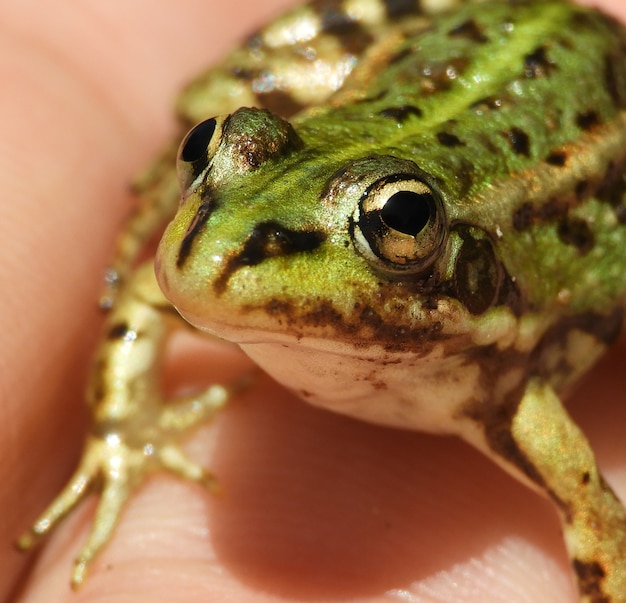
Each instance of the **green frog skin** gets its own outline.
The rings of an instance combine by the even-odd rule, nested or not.
[[[148,473],[161,468],[212,487],[212,475],[185,456],[177,444],[186,431],[216,413],[246,383],[219,384],[198,395],[166,405],[158,386],[162,352],[171,333],[187,324],[239,345],[258,365],[309,403],[376,424],[459,437],[485,454],[506,471],[555,503],[582,603],[626,603],[626,510],[597,469],[592,449],[563,406],[562,397],[621,333],[626,285],[626,32],[617,22],[599,12],[563,1],[414,2],[407,0],[322,0],[297,7],[262,29],[182,92],[178,108],[185,139],[170,146],[137,183],[141,204],[120,238],[101,303],[108,316],[87,395],[94,418],[81,463],[68,485],[19,543],[29,549],[78,503],[93,482],[103,485],[93,529],[76,562],[71,582],[80,586],[91,562],[111,536],[125,500]],[[155,260],[137,264],[142,248],[167,223]]]

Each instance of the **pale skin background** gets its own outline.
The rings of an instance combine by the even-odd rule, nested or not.
[[[112,544],[93,568],[90,580],[77,595],[68,588],[71,561],[85,535],[93,509],[93,498],[57,530],[36,557],[16,553],[10,545],[62,486],[76,462],[86,418],[81,391],[99,320],[95,302],[114,237],[129,209],[128,183],[173,131],[170,108],[177,88],[226,50],[237,37],[290,1],[194,0],[106,3],[96,1],[41,3],[32,1],[0,4],[0,173],[3,198],[0,204],[0,237],[3,249],[0,270],[2,350],[0,354],[0,506],[0,599],[7,601],[152,601],[395,601],[405,589],[419,602],[571,603],[575,599],[555,517],[549,504],[517,484],[468,447],[454,440],[376,428],[310,408],[267,380],[230,407],[213,426],[190,439],[191,454],[219,475],[223,492],[220,498],[161,474],[151,480],[130,502]],[[607,478],[626,498],[626,412],[623,401],[623,349],[612,352],[572,400],[571,409],[593,442]],[[181,343],[173,380],[199,385],[223,375],[241,373],[249,364],[233,350],[208,349],[190,358],[191,341]],[[626,18],[623,2],[597,2]]]

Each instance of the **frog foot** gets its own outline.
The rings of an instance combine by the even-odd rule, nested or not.
[[[213,475],[187,457],[179,447],[177,441],[182,433],[211,417],[230,397],[232,388],[216,385],[197,396],[159,407],[147,418],[144,412],[129,421],[128,417],[116,424],[96,423],[86,442],[79,466],[62,491],[22,537],[18,541],[17,546],[24,551],[30,549],[49,533],[92,491],[100,490],[100,498],[91,530],[86,542],[75,560],[71,581],[73,589],[78,588],[85,579],[89,566],[110,539],[117,524],[124,504],[149,473],[165,469],[182,478],[201,484],[213,492],[217,488]]]

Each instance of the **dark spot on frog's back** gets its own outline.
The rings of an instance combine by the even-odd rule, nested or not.
[[[557,167],[564,167],[567,161],[567,153],[564,151],[552,151],[546,158],[546,162],[551,165]]]
[[[388,17],[392,19],[412,14],[420,14],[421,12],[419,0],[383,0],[383,4],[385,7]]]
[[[576,121],[577,124],[580,129],[585,131],[589,130],[600,123],[600,118],[596,111],[590,110],[583,113],[579,113],[577,116]]]
[[[125,337],[130,330],[130,328],[128,324],[124,322],[120,322],[113,325],[108,331],[106,335],[107,339],[112,340],[121,339]]]
[[[563,244],[574,246],[581,255],[585,255],[593,248],[595,240],[593,232],[585,220],[570,217],[560,221],[557,228],[557,232],[560,240]]]
[[[438,142],[444,146],[452,148],[460,146],[464,146],[465,144],[459,137],[454,134],[442,131],[437,133],[436,135]]]
[[[547,77],[555,67],[554,63],[549,60],[545,47],[541,46],[536,49],[524,57],[524,76],[528,78],[532,78]]]
[[[417,118],[422,117],[422,111],[417,107],[410,105],[405,105],[397,107],[393,107],[385,109],[380,112],[381,116],[395,121],[399,123],[402,123],[412,116]]]
[[[525,202],[513,213],[512,220],[513,228],[519,232],[523,232],[532,226],[534,222],[535,211],[531,202]]]
[[[503,133],[514,153],[528,157],[530,154],[530,139],[527,133],[520,128],[514,127]]]
[[[451,37],[461,38],[466,38],[478,43],[485,43],[488,41],[488,37],[484,34],[482,30],[472,18],[460,24],[449,31],[448,34]]]
[[[228,260],[220,277],[215,281],[214,286],[216,293],[222,293],[233,274],[240,268],[257,265],[268,259],[313,251],[325,240],[326,236],[324,232],[312,230],[291,230],[276,222],[268,221],[256,225],[243,245],[242,249]]]

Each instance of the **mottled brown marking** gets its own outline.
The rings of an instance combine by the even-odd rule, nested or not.
[[[580,592],[589,598],[590,603],[611,603],[611,598],[607,596],[604,592],[602,584],[606,575],[604,570],[599,562],[584,562],[578,559],[573,559],[572,566],[576,575]]]
[[[583,113],[579,113],[576,118],[576,122],[578,126],[581,130],[585,131],[589,130],[600,123],[600,118],[597,112],[593,110],[590,110]]]
[[[429,324],[416,324],[412,326],[405,324],[406,317],[400,309],[394,314],[386,313],[382,315],[375,308],[365,304],[356,304],[351,312],[345,314],[336,307],[331,299],[317,299],[304,302],[300,300],[282,299],[274,298],[262,305],[247,305],[242,308],[243,312],[263,311],[281,324],[284,332],[298,338],[311,329],[330,329],[334,335],[350,342],[357,348],[361,347],[368,348],[375,342],[379,343],[385,351],[393,352],[414,350],[426,355],[437,343],[450,338],[442,333],[442,324],[435,320]],[[386,299],[397,304],[398,296],[418,296],[428,298],[430,283],[426,280],[422,282],[392,282],[381,285],[377,304],[384,308]]]
[[[552,151],[546,158],[547,163],[556,167],[561,167],[565,166],[568,157],[566,151]]]
[[[595,238],[593,232],[587,222],[578,218],[569,217],[560,221],[557,227],[557,233],[560,241],[565,244],[576,248],[580,255],[584,255],[593,249]]]
[[[567,516],[570,512],[567,505],[552,492],[535,466],[512,436],[512,424],[525,391],[526,384],[523,380],[517,387],[506,396],[505,400],[477,402],[469,402],[463,411],[464,415],[478,423],[484,430],[487,441],[490,447],[496,454],[516,468],[546,492]],[[476,349],[472,355],[472,360],[478,361],[483,369],[482,377],[486,391],[494,391],[499,375],[505,369],[509,369],[517,364],[526,364],[526,356],[513,350],[502,353],[495,345]]]
[[[525,202],[518,208],[517,208],[513,214],[512,219],[513,228],[519,232],[525,231],[533,225],[535,212],[534,207],[531,202]]]
[[[355,23],[349,30],[337,36],[343,48],[349,53],[356,56],[360,56],[368,49],[372,46],[375,41],[374,36],[360,25],[357,27]]]
[[[587,197],[591,189],[590,181],[583,179],[576,183],[574,190],[574,194],[577,199],[581,200]]]

